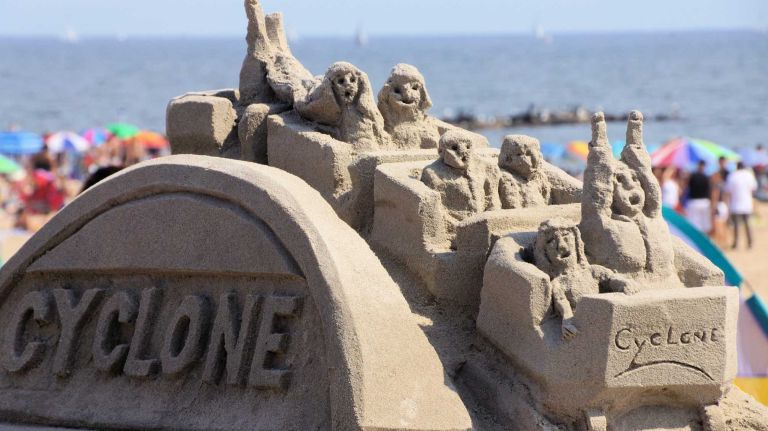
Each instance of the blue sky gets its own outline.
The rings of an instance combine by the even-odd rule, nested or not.
[[[263,0],[262,4],[267,12],[284,11],[289,32],[302,36],[352,35],[361,26],[370,35],[459,34],[487,34],[529,32],[538,23],[551,33],[577,32],[656,31],[711,29],[768,29],[768,0],[645,0],[641,1],[593,0]],[[70,28],[82,36],[142,36],[151,35],[174,36],[243,36],[245,19],[241,0],[0,0],[0,35],[62,35]]]

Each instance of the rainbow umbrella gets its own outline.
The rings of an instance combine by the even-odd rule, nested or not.
[[[724,157],[729,161],[736,161],[740,160],[740,156],[733,151],[706,140],[682,137],[673,139],[667,142],[651,154],[652,164],[655,166],[664,167],[671,166],[687,170],[693,170],[698,162],[702,161],[706,162],[710,170],[715,169],[717,161],[720,157]]]
[[[121,139],[128,139],[133,137],[139,133],[139,128],[131,124],[125,123],[112,123],[105,126],[106,129],[115,136]]]
[[[83,152],[89,149],[91,146],[90,142],[81,136],[73,132],[64,131],[52,134],[46,140],[46,144],[52,153],[75,152]]]
[[[44,143],[43,138],[38,134],[30,132],[0,132],[0,154],[20,155],[37,153],[42,150]]]
[[[103,128],[95,127],[84,130],[79,134],[84,138],[93,146],[99,146],[106,142],[112,135],[110,131]]]
[[[141,145],[145,148],[150,149],[163,149],[168,147],[169,143],[165,136],[161,134],[155,132],[149,131],[141,131],[133,137],[135,141]]]

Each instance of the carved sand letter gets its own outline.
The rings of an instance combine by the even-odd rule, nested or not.
[[[242,314],[238,316],[237,299],[235,294],[230,293],[221,296],[218,309],[211,332],[206,361],[203,373],[203,381],[214,384],[219,381],[223,369],[224,355],[226,363],[227,384],[234,385],[240,384],[243,380],[249,364],[246,358],[250,357],[257,334],[256,327],[258,312],[262,301],[261,297],[247,294]]]
[[[273,368],[269,362],[272,355],[284,353],[287,349],[290,335],[286,333],[274,333],[276,317],[291,317],[299,314],[301,303],[298,297],[290,297],[268,296],[265,301],[262,311],[261,322],[258,335],[256,350],[253,357],[249,378],[249,384],[257,388],[270,389],[287,389],[290,381],[290,371],[281,369]]]
[[[118,291],[109,298],[103,305],[100,312],[93,342],[92,355],[95,367],[102,371],[115,373],[122,368],[129,350],[129,344],[125,343],[119,344],[112,332],[116,333],[120,324],[126,324],[135,320],[137,313],[137,305],[134,299],[128,292]]]
[[[46,347],[44,342],[36,341],[31,341],[25,344],[24,329],[30,319],[34,320],[40,327],[52,322],[53,312],[49,295],[38,291],[26,293],[20,302],[11,322],[14,322],[6,329],[6,343],[4,347],[3,364],[7,370],[14,373],[24,371],[38,366],[43,359]]]
[[[143,291],[141,297],[138,317],[131,343],[127,360],[124,369],[124,373],[129,376],[138,377],[146,377],[156,372],[159,365],[159,359],[143,359],[145,351],[151,337],[151,322],[155,317],[160,299],[160,291],[156,288],[151,288]]]
[[[167,328],[161,354],[162,368],[163,374],[177,374],[183,372],[197,360],[202,353],[203,338],[208,318],[208,306],[207,301],[204,297],[191,295],[185,297]]]
[[[75,295],[72,290],[64,289],[55,289],[53,292],[55,299],[61,327],[57,349],[53,361],[53,372],[62,377],[70,374],[70,368],[76,348],[78,344],[79,334],[85,322],[100,299],[103,292],[101,289],[89,289],[82,294],[79,302],[75,305]]]

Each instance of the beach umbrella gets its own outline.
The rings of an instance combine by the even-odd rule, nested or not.
[[[547,160],[551,162],[560,160],[564,155],[566,150],[565,146],[559,143],[547,142],[543,142],[540,144],[541,152],[545,160]]]
[[[131,124],[125,123],[112,123],[105,126],[106,129],[115,136],[121,139],[127,139],[133,137],[140,132],[139,128]]]
[[[44,145],[43,138],[38,134],[30,132],[0,132],[0,154],[17,155],[33,154],[41,151]]]
[[[710,171],[716,169],[717,159],[724,156],[728,161],[736,161],[740,160],[740,156],[735,152],[710,141],[685,137],[669,140],[651,154],[652,163],[654,167],[664,167],[671,166],[691,171],[695,169],[697,163],[701,161],[706,162]]]
[[[113,135],[110,131],[103,128],[95,127],[84,130],[79,134],[84,138],[93,146],[99,146],[106,142]]]
[[[0,174],[11,174],[16,172],[22,169],[20,165],[13,160],[7,157],[0,155]]]
[[[83,137],[73,132],[64,131],[55,133],[49,136],[46,141],[48,148],[52,153],[75,152],[83,152],[89,149],[91,146],[90,142]]]
[[[588,142],[579,140],[575,140],[569,142],[566,146],[567,154],[574,156],[578,159],[586,161],[589,153],[589,146]]]
[[[145,148],[150,149],[163,149],[168,147],[169,143],[166,137],[161,134],[155,132],[149,131],[141,131],[133,137],[135,141],[141,145]]]

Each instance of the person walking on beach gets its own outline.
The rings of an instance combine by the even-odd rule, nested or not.
[[[711,193],[709,177],[705,174],[706,166],[706,162],[702,160],[698,162],[697,169],[689,178],[688,187],[688,201],[686,207],[686,217],[690,223],[703,233],[708,233],[712,230],[711,215]]]
[[[742,162],[738,162],[736,171],[728,175],[725,185],[725,191],[729,198],[729,206],[733,228],[733,239],[732,248],[735,249],[738,245],[738,233],[740,224],[744,225],[747,241],[748,248],[752,248],[753,242],[750,220],[753,210],[753,194],[757,189],[757,182],[752,171],[746,168]]]

